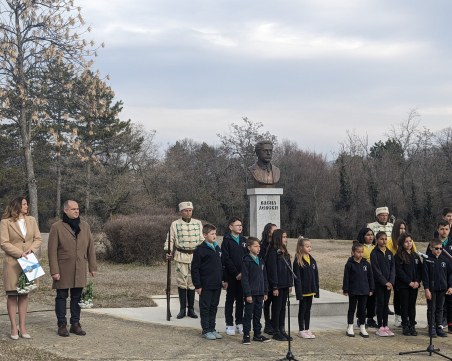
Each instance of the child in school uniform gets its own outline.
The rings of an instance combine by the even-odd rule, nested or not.
[[[254,237],[249,237],[247,243],[249,254],[243,257],[242,266],[242,276],[241,280],[245,301],[243,325],[243,337],[242,344],[249,345],[250,341],[251,322],[254,332],[253,341],[262,342],[267,342],[271,340],[261,334],[262,326],[260,322],[262,311],[263,303],[267,298],[268,288],[267,273],[263,259],[259,256],[260,250],[260,243],[258,239]]]
[[[422,263],[419,257],[414,251],[412,237],[409,233],[403,233],[399,236],[398,243],[397,252],[394,258],[396,275],[395,282],[395,288],[399,289],[401,319],[403,330],[403,335],[417,336],[417,332],[415,328],[416,322],[416,302],[418,294],[418,290],[422,279]]]
[[[372,229],[366,227],[359,230],[357,237],[357,241],[363,245],[363,259],[367,261],[370,265],[370,255],[375,247],[375,238]],[[375,294],[373,293],[367,297],[366,310],[366,319],[367,317],[366,325],[367,327],[378,328],[378,325],[374,318],[376,314],[375,311]],[[358,326],[360,326],[359,319],[358,321]]]
[[[286,303],[293,284],[293,277],[287,263],[290,267],[291,261],[290,256],[287,250],[287,233],[280,229],[273,231],[271,244],[267,250],[267,261],[266,261],[269,289],[272,290],[273,297],[271,309],[271,320],[274,333],[272,338],[278,341],[285,341],[289,340],[289,336],[285,330],[285,321]]]
[[[224,280],[224,268],[222,264],[222,253],[220,248],[216,242],[216,227],[210,224],[205,224],[202,231],[205,240],[195,249],[191,266],[191,271],[192,279],[196,292],[199,296],[200,318],[202,330],[202,336],[208,340],[222,339],[222,336],[215,330],[216,322],[216,314],[221,292],[221,288],[227,289],[227,284]]]
[[[317,263],[310,253],[312,249],[312,245],[310,240],[301,236],[299,236],[297,244],[297,250],[293,265],[293,269],[296,276],[295,285],[296,296],[299,301],[299,306],[298,319],[299,329],[298,336],[307,339],[314,339],[315,335],[310,330],[310,314],[313,298],[314,297],[319,298],[319,277]]]
[[[229,285],[226,293],[225,310],[226,334],[232,336],[237,332],[243,335],[243,312],[244,308],[243,297],[243,291],[241,283],[241,268],[243,256],[247,254],[246,239],[242,234],[243,227],[240,218],[234,217],[228,221],[228,232],[224,235],[221,247],[223,262],[225,269],[225,279]],[[235,302],[235,328],[233,314],[234,304]]]
[[[373,294],[374,286],[374,281],[370,264],[363,258],[364,246],[358,242],[354,242],[352,246],[352,255],[348,260],[344,268],[343,287],[343,294],[349,297],[349,306],[347,318],[348,325],[346,335],[350,337],[354,337],[353,322],[355,311],[357,312],[360,328],[360,335],[365,338],[369,337],[365,327],[365,320],[366,314],[365,312],[368,296]]]
[[[270,244],[273,232],[277,229],[276,225],[272,223],[267,223],[264,227],[262,233],[262,237],[260,243],[260,254],[265,263],[265,258],[267,253],[267,249]],[[268,295],[267,293],[267,298],[264,302],[263,310],[265,323],[264,332],[269,335],[273,335],[273,329],[271,323],[271,318],[270,313],[273,294],[272,296],[272,290],[269,290]]]
[[[451,263],[442,252],[443,247],[442,243],[439,239],[435,239],[430,242],[431,256],[423,262],[423,273],[422,280],[425,292],[425,296],[427,300],[427,318],[429,325],[429,334],[433,337],[439,336],[442,337],[447,337],[447,335],[440,326],[442,325],[443,306],[446,294],[451,296],[452,292],[452,270]]]
[[[385,231],[381,231],[376,234],[377,245],[371,253],[371,266],[374,277],[375,289],[376,305],[377,321],[379,329],[377,330],[376,335],[383,337],[394,336],[394,333],[388,328],[388,307],[391,291],[395,282],[395,270],[394,257],[391,251],[386,247],[387,239],[387,235]]]

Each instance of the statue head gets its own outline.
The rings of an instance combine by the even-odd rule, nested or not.
[[[263,140],[256,143],[255,148],[255,152],[260,163],[267,164],[271,162],[273,149],[273,145],[271,141],[267,140]]]

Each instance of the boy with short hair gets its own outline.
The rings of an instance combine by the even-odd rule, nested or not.
[[[232,217],[228,222],[228,231],[224,236],[221,246],[223,257],[223,263],[225,267],[225,279],[228,283],[228,287],[226,295],[225,310],[226,333],[229,335],[235,335],[236,332],[243,334],[243,319],[244,303],[242,286],[241,281],[241,273],[242,259],[247,253],[247,249],[246,245],[247,239],[242,234],[242,220],[236,217]],[[233,315],[234,301],[235,303],[235,322],[236,326],[234,328],[234,320]]]
[[[445,295],[452,295],[452,264],[442,252],[442,243],[439,239],[435,239],[429,243],[430,245],[431,254],[428,259],[424,259],[423,270],[423,277],[422,279],[425,291],[425,296],[427,300],[427,317],[429,324],[429,334],[433,337],[439,336],[442,337],[448,337],[441,327]]]
[[[216,242],[216,227],[210,224],[205,224],[202,231],[205,240],[194,251],[191,269],[192,280],[195,287],[195,291],[199,296],[199,302],[202,333],[202,337],[211,340],[219,339],[223,337],[215,330],[217,308],[219,303],[221,288],[227,289],[227,284],[224,280],[224,268],[222,262],[222,253],[220,248]]]

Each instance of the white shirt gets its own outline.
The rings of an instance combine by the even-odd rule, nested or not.
[[[18,219],[17,223],[18,223],[20,229],[23,236],[24,238],[26,235],[27,231],[25,221],[25,219]]]

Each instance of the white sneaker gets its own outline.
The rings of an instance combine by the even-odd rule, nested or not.
[[[360,330],[359,334],[364,338],[368,338],[369,336],[368,332],[367,332],[364,324],[362,325],[360,325]]]
[[[236,327],[236,332],[240,334],[243,334],[243,324],[237,324]]]
[[[395,317],[394,322],[394,326],[396,327],[400,327],[402,323],[401,316],[396,314]]]
[[[346,335],[349,337],[355,337],[353,326],[353,324],[348,324],[347,331],[346,330]]]
[[[226,333],[227,335],[231,335],[231,336],[235,335],[235,330],[234,326],[226,326]]]
[[[307,335],[310,336],[307,338],[311,339],[315,339],[317,337],[310,331],[312,330],[306,330]]]

